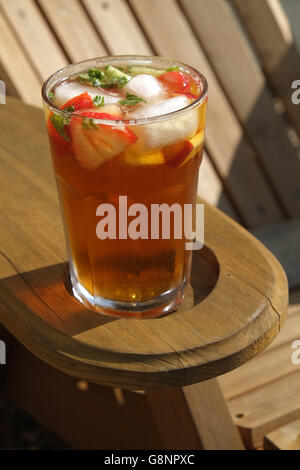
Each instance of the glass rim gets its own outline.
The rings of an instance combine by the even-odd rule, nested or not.
[[[86,59],[85,60],[70,64],[60,69],[48,77],[43,84],[41,91],[43,100],[47,106],[53,113],[65,116],[69,116],[73,114],[63,110],[57,106],[49,99],[48,95],[50,86],[52,87],[60,82],[60,78],[69,71],[77,67],[83,66],[89,63],[95,67],[95,62],[105,65],[112,64],[117,66],[117,62],[122,63],[126,63],[129,65],[155,66],[155,61],[161,64],[164,64],[170,67],[174,66],[178,66],[179,70],[186,71],[191,75],[201,79],[202,89],[200,96],[191,103],[184,107],[174,111],[165,114],[143,118],[136,119],[132,118],[111,120],[106,119],[92,118],[97,124],[116,125],[141,125],[160,122],[182,115],[199,107],[204,102],[207,97],[208,88],[208,84],[204,75],[195,68],[177,60],[160,56],[132,55],[110,55]],[[76,116],[84,118],[80,113],[76,113]],[[69,76],[75,75],[70,73]],[[68,76],[68,75],[65,76],[65,80]]]

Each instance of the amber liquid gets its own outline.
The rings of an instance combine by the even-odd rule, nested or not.
[[[110,203],[114,205],[118,214],[119,195],[127,195],[128,206],[134,203],[143,203],[151,214],[151,203],[159,204],[166,203],[170,206],[175,203],[184,204],[195,203],[199,164],[201,158],[200,153],[181,168],[170,168],[167,164],[148,166],[126,167],[120,165],[117,158],[110,159],[94,172],[87,172],[80,167],[72,155],[59,156],[53,155],[57,181],[62,204],[69,247],[77,278],[84,288],[92,295],[122,301],[144,301],[175,288],[186,278],[191,252],[185,250],[185,239],[179,240],[172,235],[172,224],[170,239],[112,239],[100,240],[96,234],[96,226],[99,221],[96,210],[101,203]],[[117,217],[117,234],[119,229]]]
[[[105,203],[113,204],[118,217],[119,196],[127,196],[127,204],[140,203],[145,205],[151,215],[151,204],[180,204],[183,210],[184,204],[192,204],[196,202],[198,174],[203,148],[192,158],[181,166],[173,167],[166,163],[155,165],[125,165],[121,154],[108,160],[94,171],[88,171],[81,167],[69,146],[67,151],[58,152],[50,138],[54,168],[61,201],[65,229],[71,264],[71,270],[77,281],[90,296],[121,302],[144,302],[180,288],[188,281],[190,270],[192,252],[185,249],[185,238],[175,239],[172,230],[170,239],[129,239],[119,239],[118,234],[119,229],[117,216],[117,238],[101,240],[97,237],[96,227],[100,219],[96,214],[96,210],[99,205]],[[198,131],[204,128],[205,112],[205,103],[200,108],[200,122]],[[149,235],[151,221],[149,216]],[[128,217],[128,223],[133,218]]]

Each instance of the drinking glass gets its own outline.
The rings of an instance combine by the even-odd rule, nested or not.
[[[190,276],[192,252],[186,248],[187,238],[185,234],[182,214],[185,206],[195,206],[197,193],[198,172],[202,157],[207,95],[207,83],[203,75],[191,67],[173,60],[157,57],[127,56],[116,56],[93,59],[70,65],[53,74],[43,85],[42,94],[53,163],[59,195],[68,251],[71,283],[74,296],[87,307],[105,314],[132,317],[155,317],[176,309],[181,301]],[[56,85],[93,67],[102,68],[108,65],[119,68],[131,66],[141,70],[178,69],[189,76],[200,89],[200,95],[186,107],[167,114],[135,119],[112,120],[81,117],[80,112],[74,116],[54,105],[50,95]],[[116,140],[121,131],[136,138],[134,145],[93,169],[80,165],[80,152],[85,153],[93,140],[93,132],[97,132],[97,136],[106,135],[108,131]],[[50,116],[64,119],[64,138],[56,133]],[[76,125],[88,130],[89,140],[76,138]]]

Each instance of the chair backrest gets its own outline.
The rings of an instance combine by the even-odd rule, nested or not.
[[[300,106],[292,103],[292,82],[300,77],[300,63],[287,19],[278,0],[196,0],[51,0],[0,0],[0,39],[3,45],[0,49],[0,78],[6,81],[8,93],[19,96],[25,102],[41,106],[40,83],[51,73],[70,62],[107,54],[155,54],[173,57],[194,66],[204,72],[209,82],[209,100],[206,139],[206,157],[200,171],[199,194],[220,207],[249,228],[257,227],[290,218],[300,217],[300,166],[297,131],[300,135]]]

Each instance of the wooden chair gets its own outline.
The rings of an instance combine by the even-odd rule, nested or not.
[[[267,346],[279,332],[287,311],[288,293],[285,273],[275,258],[247,231],[212,206],[205,205],[205,247],[194,254],[191,281],[182,306],[174,313],[154,320],[118,319],[104,316],[86,309],[68,293],[64,280],[67,270],[66,255],[62,249],[62,233],[54,186],[50,172],[42,112],[10,98],[7,105],[0,108],[1,130],[1,183],[3,198],[0,204],[3,229],[1,233],[2,256],[0,290],[0,320],[8,332],[41,360],[35,359],[9,339],[8,367],[4,372],[4,386],[7,393],[24,407],[80,447],[103,446],[103,435],[109,448],[131,448],[139,445],[169,448],[242,449],[243,444],[230,415],[215,377],[241,365]],[[118,407],[112,400],[112,393],[101,387],[94,395],[86,395],[83,409],[77,410],[86,421],[98,407],[102,430],[95,435],[91,442],[80,441],[78,433],[90,437],[89,421],[68,435],[69,417],[76,406],[75,391],[69,394],[68,387],[57,387],[58,382],[71,383],[54,368],[80,379],[80,389],[88,387],[86,381],[117,388]],[[147,421],[151,423],[147,443],[141,435]],[[136,395],[123,389],[144,390],[143,394]],[[54,417],[62,422],[61,427],[52,422]],[[140,400],[143,412],[135,408]],[[71,420],[72,428],[76,427],[73,416]],[[108,437],[106,421],[110,421]],[[146,422],[141,421],[145,412]],[[132,434],[126,435],[129,427]],[[63,407],[64,415],[59,419]]]
[[[157,54],[174,57],[191,64],[203,71],[209,82],[209,105],[206,138],[206,156],[200,170],[199,194],[245,226],[272,249],[286,269],[291,287],[295,288],[300,286],[299,257],[300,178],[298,153],[299,139],[300,107],[291,103],[291,82],[300,77],[300,63],[287,20],[277,0],[235,0],[231,2],[220,0],[177,0],[109,0],[105,2],[94,0],[52,0],[51,5],[45,0],[0,0],[0,34],[5,47],[0,48],[0,78],[5,80],[9,94],[20,97],[24,102],[40,106],[40,83],[52,72],[70,62],[93,56],[124,53]],[[263,446],[263,436],[280,426],[300,416],[299,404],[287,394],[299,374],[298,367],[291,363],[291,343],[298,338],[299,295],[294,292],[287,325],[268,351],[239,369],[223,376],[220,381],[232,414],[249,447]],[[275,412],[268,411],[267,400],[275,391],[281,397],[276,399]],[[280,359],[280,367],[271,366]],[[258,380],[252,380],[254,370]],[[260,418],[263,413],[263,426]]]

